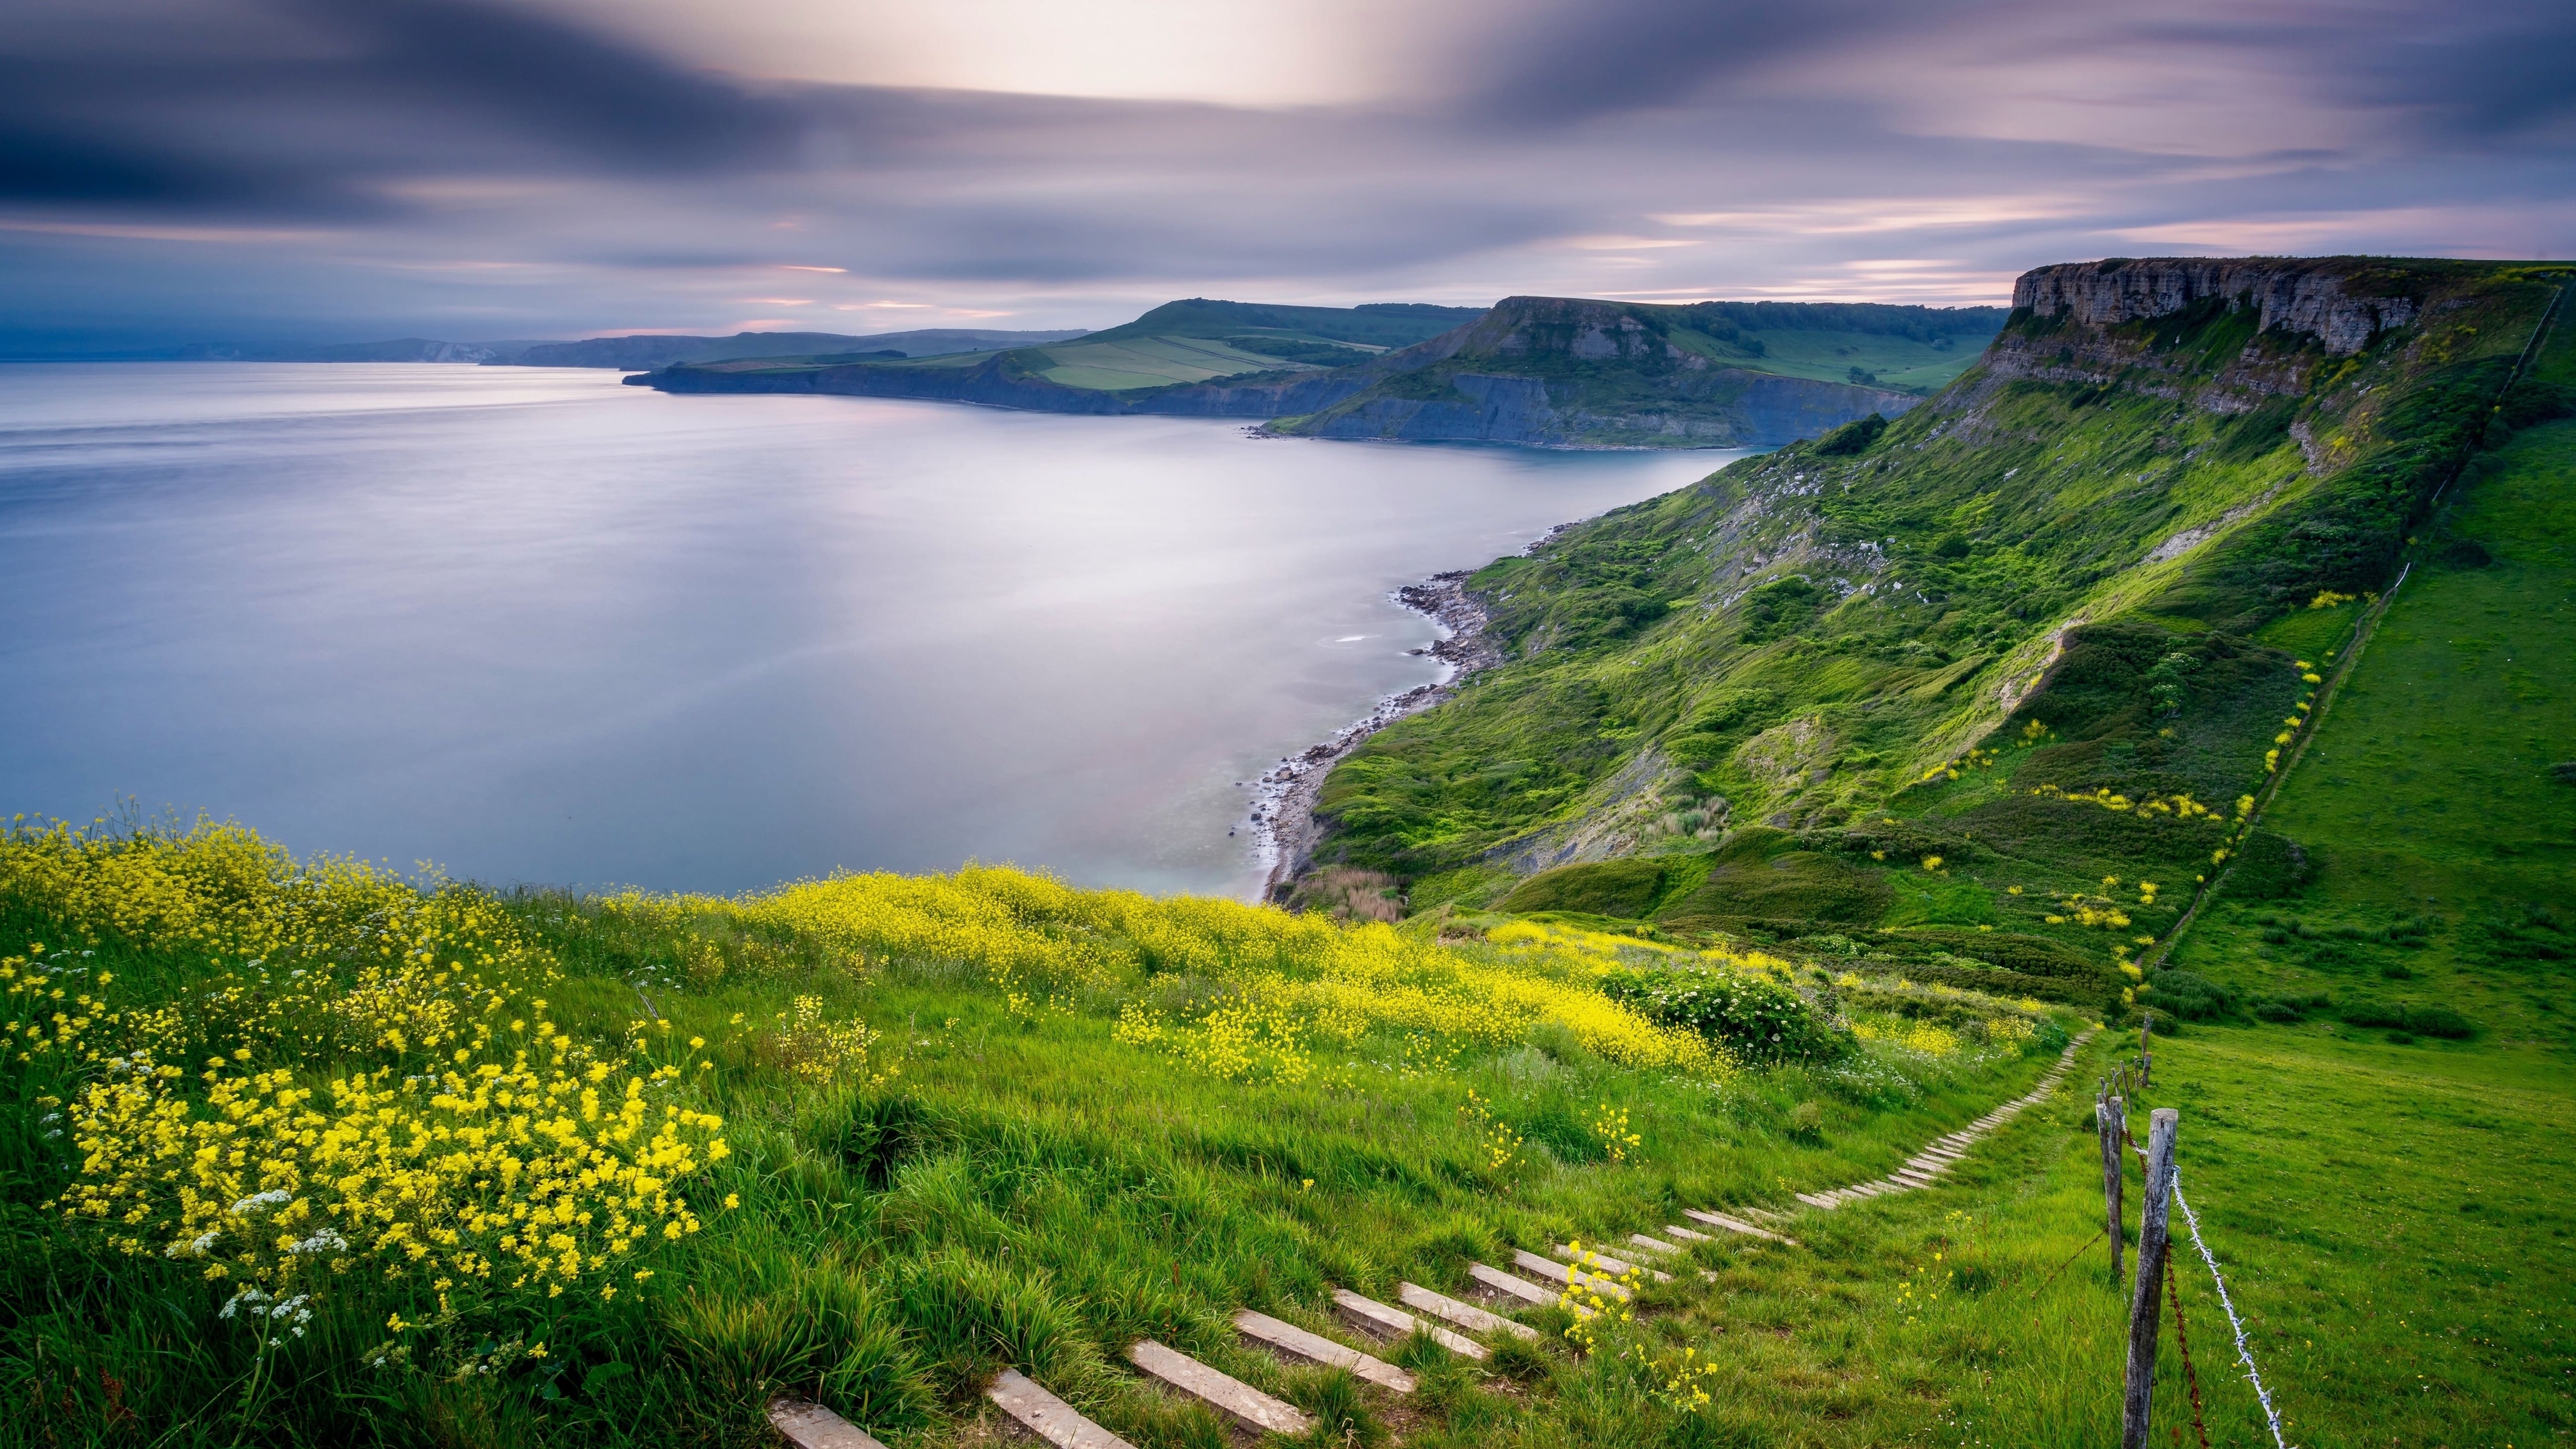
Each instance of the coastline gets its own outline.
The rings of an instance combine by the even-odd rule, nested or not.
[[[1324,781],[1334,764],[1371,736],[1403,718],[1450,699],[1465,678],[1502,661],[1502,651],[1484,636],[1490,614],[1466,585],[1475,570],[1463,569],[1438,574],[1392,591],[1391,600],[1430,619],[1445,632],[1421,651],[1445,666],[1441,678],[1379,699],[1368,714],[1294,757],[1282,760],[1257,777],[1250,820],[1257,858],[1266,870],[1260,900],[1275,903],[1310,861],[1317,837],[1314,811]],[[1556,525],[1522,551],[1532,552],[1574,525]]]

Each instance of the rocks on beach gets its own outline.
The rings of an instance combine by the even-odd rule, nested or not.
[[[1267,771],[1256,781],[1256,800],[1250,815],[1260,857],[1269,869],[1264,894],[1275,899],[1304,867],[1314,843],[1313,806],[1330,766],[1367,738],[1402,718],[1447,699],[1466,676],[1500,661],[1500,651],[1483,637],[1488,614],[1466,587],[1468,571],[1455,571],[1398,589],[1392,597],[1399,603],[1432,619],[1446,634],[1427,648],[1407,652],[1432,656],[1448,667],[1446,678],[1383,698],[1360,720]]]

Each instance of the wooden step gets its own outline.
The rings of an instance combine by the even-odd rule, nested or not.
[[[1729,1232],[1798,1247],[1797,1241],[1727,1214],[1685,1209],[1684,1215],[1704,1224],[1720,1228]],[[1669,1227],[1664,1231],[1675,1236],[1686,1236],[1706,1240],[1704,1236],[1676,1227]]]
[[[1300,1410],[1153,1340],[1141,1340],[1129,1348],[1127,1358],[1148,1377],[1210,1406],[1221,1416],[1256,1434],[1273,1433],[1292,1435],[1306,1433],[1313,1422]]]
[[[1514,1265],[1538,1279],[1572,1288],[1577,1270],[1524,1250],[1514,1250]],[[1580,1270],[1584,1289],[1624,1301],[1632,1297],[1632,1291],[1603,1272]]]
[[[1682,1250],[1674,1244],[1650,1237],[1643,1234],[1631,1233],[1627,1240],[1630,1245],[1660,1256],[1678,1255]]]
[[[1674,1225],[1667,1225],[1663,1231],[1670,1236],[1685,1242],[1704,1242],[1719,1241],[1708,1235]],[[1700,1215],[1690,1210],[1684,1210],[1686,1214],[1696,1217]]]
[[[1792,1195],[1799,1201],[1820,1209],[1830,1210],[1838,1205],[1822,1196],[1800,1192]]]
[[[1580,1258],[1589,1260],[1583,1264],[1586,1273],[1603,1272],[1618,1275],[1625,1275],[1633,1272],[1642,1273],[1659,1281],[1672,1282],[1672,1275],[1637,1263],[1611,1256],[1594,1249],[1576,1250],[1566,1243],[1551,1244],[1551,1251],[1568,1263],[1575,1263]]]
[[[988,1389],[986,1397],[1006,1414],[1056,1449],[1134,1449],[1126,1441],[1094,1423],[1014,1369],[1004,1369]]]
[[[1346,1290],[1335,1290],[1332,1296],[1336,1309],[1344,1319],[1362,1332],[1389,1339],[1401,1339],[1418,1331],[1450,1351],[1476,1361],[1483,1361],[1488,1355],[1484,1347],[1450,1330]]]
[[[814,1403],[782,1398],[772,1402],[767,1409],[769,1421],[796,1449],[885,1449],[881,1442],[832,1411]]]
[[[1492,1313],[1480,1307],[1457,1300],[1408,1282],[1399,1282],[1399,1301],[1407,1306],[1473,1332],[1484,1333],[1499,1332],[1534,1341],[1541,1336],[1538,1330]]]
[[[1294,1359],[1345,1370],[1357,1378],[1399,1394],[1413,1393],[1416,1384],[1411,1375],[1391,1364],[1278,1319],[1248,1309],[1238,1311],[1232,1322],[1245,1339]]]
[[[1532,1305],[1554,1305],[1561,1295],[1555,1291],[1484,1264],[1471,1264],[1468,1271],[1469,1278],[1482,1287]]]
[[[1788,1215],[1757,1207],[1746,1206],[1741,1209],[1740,1216],[1748,1220],[1758,1219],[1770,1223],[1785,1225],[1791,1222],[1792,1218]]]

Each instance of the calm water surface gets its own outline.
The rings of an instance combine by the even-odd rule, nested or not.
[[[1237,782],[1338,728],[1382,695],[1433,678],[1430,625],[1385,598],[1399,584],[1515,551],[1552,525],[1690,483],[1735,454],[1602,454],[1252,440],[1238,423],[1068,418],[886,400],[661,396],[600,372],[458,367],[128,364],[0,367],[1,812],[93,817],[120,802],[237,817],[297,850],[350,852],[490,880],[735,891],[843,867],[933,870],[976,858],[1050,867],[1080,882],[1245,894],[1258,884]]]

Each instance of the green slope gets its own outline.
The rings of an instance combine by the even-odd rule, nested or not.
[[[2321,1032],[2396,1031],[2425,1051],[2462,1051],[2429,1031],[2477,1030],[2491,1044],[2561,1047],[2576,1039],[2576,1001],[2565,975],[2576,954],[2576,673],[2576,420],[2535,425],[2481,460],[2424,535],[2411,571],[2264,821],[2305,857],[2300,876],[2234,883],[2174,952],[2173,965],[2220,985],[2234,1006]],[[2576,384],[2576,328],[2558,327],[2541,383]]]
[[[1362,304],[1353,308],[1302,307],[1189,298],[1164,304],[1121,326],[1088,335],[1090,340],[1114,341],[1129,337],[1222,338],[1243,335],[1355,345],[1373,350],[1402,347],[1427,340],[1482,316],[1485,310],[1414,303]]]
[[[1437,307],[1426,304],[1365,304],[1356,308],[1294,307],[1194,299],[1160,305],[1129,323],[1068,342],[1019,353],[1025,367],[1051,381],[1078,389],[1118,391],[1347,365],[1388,350],[1421,342],[1482,315],[1482,309]]]
[[[2418,319],[2338,356],[2316,332],[2274,327],[2223,301],[2097,328],[2025,309],[1947,393],[1882,430],[1862,427],[1727,468],[1697,486],[1611,514],[1475,576],[1511,662],[1474,679],[1454,702],[1380,733],[1334,772],[1321,797],[1329,832],[1317,858],[1406,877],[1415,905],[1495,902],[1533,871],[1613,857],[1648,856],[1665,866],[1647,912],[1670,927],[1810,938],[1825,952],[1897,958],[1972,977],[1975,965],[2119,990],[2113,971],[2172,926],[2233,835],[2238,799],[2257,790],[2326,650],[2391,576],[2425,504],[2471,453],[2563,271],[2468,264],[2331,262],[2275,264],[2278,286],[2329,289],[2356,308],[2406,305]]]

